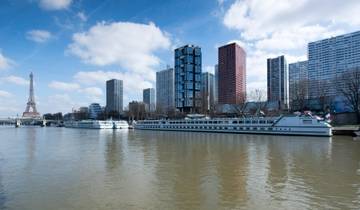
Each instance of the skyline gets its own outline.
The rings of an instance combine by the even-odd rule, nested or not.
[[[247,91],[255,88],[266,89],[266,59],[284,54],[289,63],[306,60],[307,43],[313,41],[359,30],[360,16],[356,12],[360,7],[356,1],[304,1],[291,4],[287,1],[276,1],[277,7],[273,7],[275,1],[232,1],[228,0],[200,1],[157,1],[150,3],[145,1],[119,2],[109,0],[88,2],[77,0],[68,0],[10,1],[3,1],[0,10],[2,27],[0,33],[0,116],[13,116],[24,111],[28,96],[28,74],[32,71],[35,76],[35,96],[38,108],[41,113],[54,112],[70,112],[73,107],[77,108],[95,102],[105,105],[105,81],[114,78],[124,80],[124,105],[133,100],[141,100],[142,89],[155,87],[155,72],[165,69],[167,64],[174,68],[174,49],[187,44],[193,44],[202,47],[203,72],[212,72],[217,61],[217,47],[235,41],[247,51]],[[173,10],[178,10],[184,13],[173,15]],[[197,9],[195,14],[191,8]]]

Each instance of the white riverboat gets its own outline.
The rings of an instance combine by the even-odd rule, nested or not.
[[[149,120],[137,121],[134,125],[134,129],[151,130],[178,131],[196,131],[211,132],[234,133],[266,134],[283,135],[321,136],[332,136],[332,130],[331,125],[324,121],[311,116],[307,116],[289,116],[245,118],[215,118],[211,119],[207,118],[187,118],[180,120]]]
[[[79,128],[96,129],[113,129],[114,125],[112,121],[91,120],[82,120],[80,121],[68,121],[64,122],[64,126],[67,128]]]
[[[83,120],[79,121],[66,121],[64,122],[64,126],[67,128],[78,128],[97,129],[128,129],[129,126],[127,122],[126,121],[118,120],[120,121],[110,120]]]
[[[116,129],[129,129],[129,125],[127,121],[121,120],[117,121],[113,121],[113,128]]]

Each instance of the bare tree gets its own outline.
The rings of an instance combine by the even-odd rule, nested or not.
[[[249,99],[254,102],[255,102],[256,108],[255,114],[258,115],[265,109],[267,104],[266,101],[266,92],[264,90],[258,89],[254,89],[256,90],[251,91],[249,95]]]
[[[356,67],[356,68],[349,70],[341,75],[340,81],[339,79],[337,87],[340,93],[344,96],[346,100],[346,104],[356,113],[357,117],[357,122],[359,122],[360,120],[360,91],[360,67]]]
[[[291,87],[291,99],[290,97],[291,103],[291,109],[294,110],[300,110],[300,111],[304,110],[305,106],[306,106],[306,102],[308,95],[308,80],[301,80],[299,81],[294,83]]]

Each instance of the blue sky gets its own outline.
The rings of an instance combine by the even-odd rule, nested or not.
[[[112,78],[124,79],[124,104],[132,100],[141,100],[143,88],[154,86],[155,72],[164,69],[167,64],[173,66],[173,49],[185,44],[194,44],[202,47],[203,59],[203,71],[213,71],[213,67],[217,62],[217,47],[236,40],[247,52],[247,90],[251,91],[256,88],[266,89],[266,58],[286,54],[289,63],[306,59],[306,46],[308,42],[358,30],[360,25],[360,3],[355,0],[340,1],[308,0],[291,1],[287,0],[184,0],[180,1],[164,0],[151,1],[141,0],[123,1],[113,0],[2,0],[0,6],[0,116],[13,116],[24,111],[28,95],[28,74],[33,70],[35,77],[35,89],[38,108],[41,113],[62,111],[69,112],[73,108],[86,105],[92,102],[99,102],[105,106],[105,80]]]

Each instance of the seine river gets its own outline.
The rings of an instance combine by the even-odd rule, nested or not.
[[[78,129],[27,127],[15,129],[1,127],[0,132],[0,209],[32,209],[36,210],[47,209],[55,210],[60,209],[166,209],[360,209],[360,141],[355,141],[350,137],[341,137],[335,136],[331,138],[225,134],[123,130],[85,130]]]

